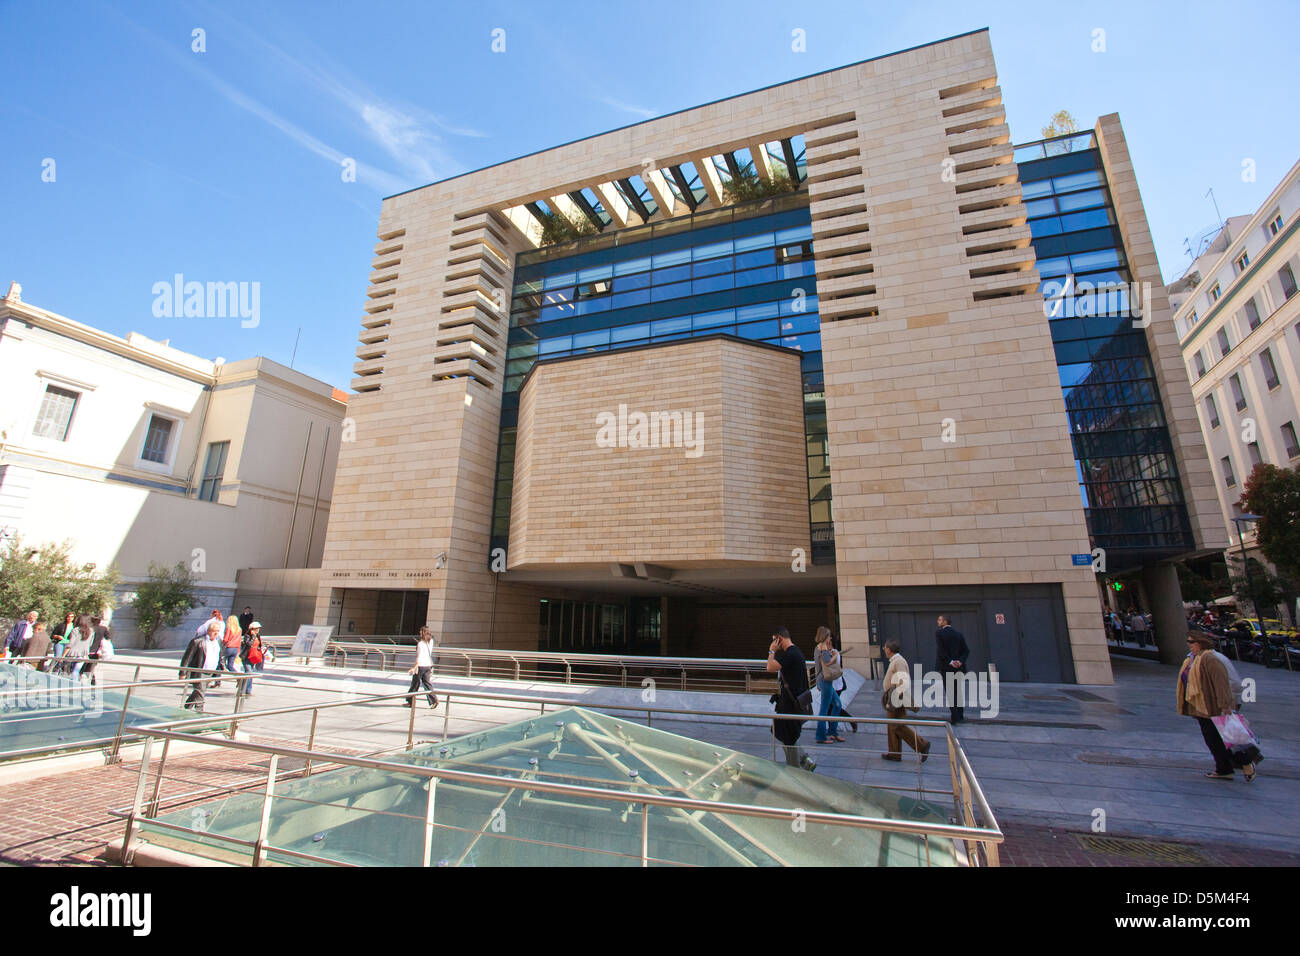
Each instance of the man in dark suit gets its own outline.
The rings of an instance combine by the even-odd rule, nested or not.
[[[246,606],[241,614],[238,615],[238,619],[242,633],[246,635],[255,617],[252,607]]]
[[[956,695],[956,681],[965,671],[970,651],[963,635],[952,626],[947,616],[941,615],[937,619],[938,628],[936,632],[937,661],[936,668],[943,678],[946,695],[951,695],[948,700],[950,711],[950,723],[955,724],[964,721],[963,707],[959,705],[959,699]],[[949,673],[957,675],[950,684]]]

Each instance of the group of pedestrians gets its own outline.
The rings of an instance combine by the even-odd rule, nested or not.
[[[843,677],[842,661],[831,631],[823,625],[816,632],[813,660],[815,684],[820,700],[817,717],[847,717],[844,721],[818,720],[815,739],[818,745],[846,742],[839,732],[841,722],[857,733],[857,723],[844,707],[838,691],[834,683]],[[778,690],[772,697],[776,715],[812,715],[807,660],[783,625],[772,631],[766,670],[777,674]],[[900,722],[919,709],[912,693],[907,661],[900,652],[900,642],[890,638],[883,648],[888,664],[883,680],[881,702],[887,719]],[[953,627],[946,616],[939,616],[936,634],[937,670],[947,675],[964,672],[970,652],[963,635]],[[773,720],[773,735],[783,746],[786,765],[813,771],[817,764],[798,747],[803,720],[778,718]],[[882,759],[901,762],[904,742],[926,761],[932,746],[911,727],[900,723],[889,723],[887,731],[887,749]],[[951,700],[951,723],[963,721],[963,708]]]
[[[98,661],[111,659],[114,654],[110,629],[101,616],[66,612],[63,622],[50,629],[45,621],[39,621],[39,612],[32,610],[15,622],[5,640],[3,652],[6,659],[18,661],[37,670],[97,683],[95,671]]]
[[[183,678],[193,677],[194,670],[219,671],[224,670],[232,674],[239,673],[238,689],[245,697],[253,695],[252,673],[263,673],[266,651],[261,634],[262,624],[255,619],[251,607],[245,607],[241,614],[227,617],[219,610],[212,610],[209,620],[200,625],[182,655],[179,676]],[[209,677],[192,679],[190,693],[183,706],[193,710],[201,710],[205,700],[203,689],[221,686],[221,679]]]

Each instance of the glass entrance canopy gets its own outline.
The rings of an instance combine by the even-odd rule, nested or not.
[[[358,865],[421,865],[424,861],[427,820],[430,865],[467,866],[582,866],[642,865],[642,835],[649,864],[725,866],[818,865],[881,866],[958,864],[958,852],[948,838],[804,821],[805,813],[820,812],[943,825],[949,820],[941,808],[895,792],[859,786],[581,708],[571,708],[417,749],[390,759],[394,762],[480,774],[505,780],[597,787],[609,792],[600,797],[504,787],[490,779],[472,782],[447,780],[431,780],[393,770],[347,767],[277,784],[270,811],[266,861],[294,865],[310,854],[316,862]],[[141,834],[148,842],[235,862],[250,862],[250,850],[220,837],[256,841],[264,798],[257,792],[159,816],[166,829],[141,822]],[[640,804],[638,795],[707,801],[720,805],[717,811]],[[762,818],[725,811],[724,804],[781,809],[778,817]]]

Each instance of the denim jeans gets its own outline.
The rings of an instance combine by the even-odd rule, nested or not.
[[[222,647],[221,654],[218,665],[218,669],[224,669],[228,671],[234,672],[233,662],[239,655],[239,649],[236,645],[235,647]]]
[[[816,685],[820,696],[819,716],[835,716],[842,713],[842,706],[832,681],[818,680]],[[838,722],[824,721],[817,721],[816,740],[823,743],[830,737],[837,736],[838,728]]]

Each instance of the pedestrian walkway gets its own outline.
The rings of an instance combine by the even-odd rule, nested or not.
[[[1238,866],[1300,859],[1300,734],[1296,720],[1300,675],[1239,663],[1242,678],[1254,680],[1257,700],[1245,708],[1267,756],[1254,783],[1208,780],[1201,774],[1212,765],[1194,721],[1175,715],[1175,668],[1148,661],[1115,658],[1115,686],[1002,684],[997,718],[982,720],[972,708],[956,731],[1005,833],[1008,862],[1029,865],[1056,862],[1087,865],[1194,865],[1192,858]],[[652,702],[643,701],[643,689],[446,678],[435,681],[441,696],[452,693],[452,718],[420,706],[415,715],[416,743],[466,733],[536,712],[535,705],[492,706],[454,697],[467,690],[541,694],[597,710],[615,704],[770,714],[766,696],[659,691]],[[123,775],[122,766],[81,771],[38,783],[44,810],[35,821],[21,810],[32,783],[0,786],[0,820],[25,821],[0,826],[0,858],[18,862],[44,826],[69,834],[89,832],[102,808],[129,804],[134,771],[123,789],[109,782]],[[929,762],[921,767],[909,753],[901,764],[884,762],[884,727],[864,725],[844,743],[815,747],[810,723],[801,742],[823,772],[851,782],[879,786],[947,788],[948,766],[939,728],[925,731],[937,744]],[[257,680],[257,693],[245,710],[290,706],[407,690],[404,674],[281,665]],[[364,753],[404,748],[410,713],[397,702],[321,711],[316,745]],[[772,759],[774,753],[765,722],[748,724],[723,718],[693,719],[656,716],[653,726]],[[248,721],[254,735],[302,743],[310,718],[297,715]],[[858,717],[880,716],[878,688],[868,681],[845,703]],[[208,696],[214,712],[230,713],[234,685],[229,681]],[[129,654],[117,662],[117,680],[129,675]],[[67,798],[80,810],[59,814],[59,800]],[[1180,855],[1176,846],[1189,844],[1197,853]],[[946,713],[924,711],[918,716],[942,719]],[[201,755],[176,760],[199,761],[216,757]]]

